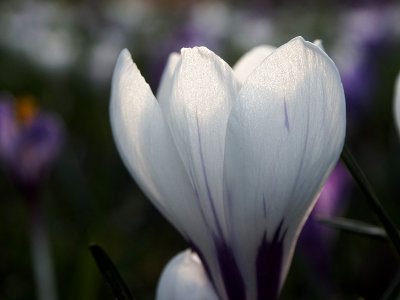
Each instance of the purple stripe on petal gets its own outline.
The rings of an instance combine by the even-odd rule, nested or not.
[[[286,127],[288,131],[290,131],[289,118],[288,119],[287,104],[285,99],[284,102],[284,107],[285,123],[285,127]]]
[[[208,231],[211,232],[213,232],[212,231],[207,221],[204,210],[202,208],[201,201],[198,190],[195,184],[194,183],[194,178],[193,173],[191,169],[189,169],[189,177],[191,181],[193,184],[193,188],[196,198],[196,204],[201,214],[201,216],[205,225],[206,225]]]
[[[199,121],[197,111],[196,113],[196,119],[198,138],[199,147],[199,151],[201,162],[202,171],[204,178],[205,186],[206,184],[207,195],[210,205],[218,234],[220,239],[224,238],[223,237],[223,233],[217,213],[215,206],[214,200],[212,195],[205,165],[204,156],[202,146],[202,141],[200,131]]]
[[[263,194],[263,215],[265,219],[267,217],[267,213],[266,202],[265,197]]]
[[[238,300],[245,299],[245,290],[244,281],[240,272],[238,266],[234,257],[232,249],[223,241],[216,241],[217,249],[217,254],[222,277],[227,295],[229,300]]]
[[[280,279],[283,259],[283,240],[287,230],[280,237],[280,233],[282,228],[283,220],[278,227],[273,237],[272,241],[268,241],[265,232],[263,237],[262,242],[258,250],[258,253],[256,261],[257,283],[257,299],[277,299],[279,294]]]
[[[216,232],[210,229],[210,225],[206,223],[209,231],[213,238],[217,253],[217,257],[221,276],[228,299],[235,300],[241,300],[246,298],[244,281],[240,272],[232,250],[226,242],[224,236],[220,221],[217,213],[213,196],[211,190],[209,180],[207,174],[203,150],[202,147],[202,141],[198,116],[196,113],[196,118],[199,149],[199,153],[203,177],[207,194],[207,199],[210,205],[212,217],[214,219]],[[198,255],[202,261],[207,274],[214,287],[218,291],[216,284],[212,279],[209,267],[200,249],[193,242],[189,241],[192,248]],[[197,202],[202,213],[202,216],[205,222],[206,220],[204,212],[200,204],[202,199],[199,198],[199,196],[192,172],[190,172],[190,175],[197,198]]]
[[[245,290],[244,281],[240,272],[238,266],[234,257],[232,249],[228,246],[226,242],[214,237],[214,242],[216,246],[217,251],[217,255],[220,272],[228,299],[233,300],[241,300],[245,299]],[[215,290],[218,292],[217,286],[213,279],[211,275],[210,268],[201,250],[196,244],[189,240],[189,244],[191,249],[198,254],[199,257],[202,262],[207,275]],[[220,298],[223,296],[219,294]]]

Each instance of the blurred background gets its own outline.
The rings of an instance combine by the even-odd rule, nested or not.
[[[18,145],[9,146],[6,137],[12,128],[4,120],[14,114],[0,114],[0,299],[35,299],[36,291],[31,255],[30,232],[32,225],[32,202],[40,203],[47,229],[58,299],[113,299],[88,250],[88,244],[95,243],[101,245],[114,261],[136,299],[153,299],[158,278],[165,264],[177,253],[187,247],[185,242],[148,201],[127,172],[118,154],[111,134],[108,111],[111,77],[118,54],[124,48],[128,48],[142,73],[155,93],[167,58],[170,52],[197,45],[207,46],[232,65],[247,51],[259,44],[280,45],[299,35],[310,41],[321,38],[326,51],[338,66],[346,93],[348,126],[347,141],[395,222],[400,226],[400,138],[394,122],[393,103],[394,81],[400,69],[400,4],[396,1],[304,1],[276,0],[230,1],[136,0],[98,1],[90,0],[40,1],[4,0],[0,3],[0,102],[16,105],[17,124],[28,128],[33,115],[49,115],[52,120],[44,126],[46,134],[54,138],[39,151],[34,151],[36,136],[31,140],[28,165],[38,164],[40,169],[27,180],[18,163],[10,163],[10,155],[18,151]],[[386,241],[320,227],[312,219],[307,225],[296,251],[290,272],[280,299],[380,299],[398,270],[398,261]],[[330,180],[313,215],[342,216],[377,224],[375,218],[343,167],[339,166]]]

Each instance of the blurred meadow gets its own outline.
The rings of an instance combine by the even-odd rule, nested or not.
[[[186,242],[145,197],[125,168],[117,152],[110,128],[109,113],[110,84],[114,66],[121,49],[127,48],[155,94],[168,55],[185,47],[206,46],[232,65],[247,51],[260,44],[280,45],[299,35],[310,41],[321,39],[326,52],[336,64],[341,74],[347,100],[347,141],[396,225],[400,226],[400,137],[394,121],[393,96],[395,79],[400,69],[400,4],[396,1],[305,1],[275,0],[231,1],[135,0],[99,1],[85,0],[56,1],[2,0],[0,6],[0,101],[19,101],[28,97],[33,108],[56,116],[63,129],[60,153],[40,177],[38,196],[46,222],[58,299],[113,299],[111,292],[101,276],[88,249],[90,243],[101,245],[111,257],[136,299],[154,299],[157,281],[164,266],[176,253],[187,248]],[[301,237],[280,299],[379,299],[389,286],[399,269],[399,262],[387,241],[323,227],[322,233]],[[3,158],[0,171],[0,299],[36,299],[36,290],[31,259],[29,202]],[[339,216],[379,224],[343,167],[338,176],[348,183],[330,186],[333,209],[327,209],[328,217]]]

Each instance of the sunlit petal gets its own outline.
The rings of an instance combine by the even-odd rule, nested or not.
[[[156,206],[178,229],[188,239],[190,233],[195,240],[204,229],[204,223],[201,219],[198,211],[193,208],[192,204],[196,198],[191,184],[177,152],[170,133],[162,115],[161,110],[150,88],[133,62],[128,51],[124,50],[120,55],[114,73],[110,108],[111,114],[111,123],[115,140],[121,156],[126,166],[139,185]],[[189,220],[194,223],[192,227],[184,226]]]
[[[254,48],[248,52],[243,55],[236,63],[233,67],[233,70],[235,74],[237,79],[242,83],[246,80],[249,75],[256,67],[260,65],[263,60],[277,48],[272,46],[266,45],[262,45]]]
[[[225,134],[227,121],[230,110],[238,89],[238,85],[231,68],[221,59],[207,48],[182,49],[181,58],[176,67],[171,93],[167,101],[160,103],[168,123],[181,158],[199,199],[208,224],[212,229],[214,233],[220,236],[224,235],[225,218],[223,209],[222,186],[223,160],[225,141]]]
[[[180,54],[179,54],[175,52],[171,53],[169,57],[161,78],[159,87],[157,93],[157,100],[161,103],[165,101],[168,101],[168,97],[170,96],[172,85],[172,81],[176,67],[180,59]]]
[[[320,48],[300,38],[295,38],[275,51],[258,67],[251,73],[245,82],[233,107],[228,123],[224,162],[224,190],[226,215],[229,225],[230,239],[246,282],[248,291],[256,291],[257,295],[252,294],[249,298],[266,296],[265,281],[260,274],[268,274],[266,268],[273,268],[272,272],[279,272],[276,290],[281,286],[288,270],[297,235],[321,188],[336,163],[342,149],[345,133],[345,104],[343,90],[338,72],[333,62]],[[272,261],[262,253],[270,253],[276,260]],[[280,261],[282,269],[276,265]]]

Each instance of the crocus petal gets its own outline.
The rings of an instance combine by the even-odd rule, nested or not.
[[[287,273],[297,236],[324,182],[335,165],[343,146],[346,120],[344,95],[338,72],[333,62],[320,48],[298,37],[292,40],[276,50],[258,67],[249,75],[233,105],[228,123],[224,162],[224,193],[230,240],[243,275],[250,298],[262,298],[269,294],[275,297]],[[266,282],[262,275],[269,275],[274,283]]]
[[[400,72],[397,77],[395,85],[394,97],[395,119],[396,123],[399,134],[400,134]]]
[[[221,59],[207,48],[202,47],[189,49],[182,49],[181,58],[176,67],[171,91],[167,101],[159,102],[166,118],[179,153],[192,184],[205,216],[206,222],[211,229],[214,235],[223,236],[225,228],[222,191],[223,157],[224,153],[226,125],[231,106],[238,89],[238,85],[231,68]]]
[[[158,283],[156,299],[161,300],[178,300],[183,299],[204,300],[218,300],[218,298],[213,287],[208,278],[204,268],[197,254],[189,250],[180,253],[173,258],[168,264],[164,270]]]
[[[262,45],[254,48],[243,55],[236,63],[233,67],[233,70],[237,79],[242,83],[246,80],[249,75],[256,67],[260,65],[263,60],[277,48],[267,45]]]
[[[188,241],[192,239],[199,240],[205,236],[205,226],[198,210],[193,207],[193,200],[196,199],[192,186],[177,152],[170,133],[162,115],[161,110],[150,88],[131,59],[130,53],[124,49],[120,55],[114,72],[112,86],[110,110],[113,134],[120,154],[126,166],[136,181],[158,209],[172,222]],[[190,221],[192,226],[184,226]]]
[[[239,84],[233,74],[232,70],[225,62],[212,52],[204,47],[189,49],[182,49],[181,58],[176,67],[169,97],[164,101],[160,101],[160,105],[166,118],[176,146],[191,182],[196,196],[197,204],[196,209],[200,210],[208,231],[208,237],[212,239],[212,244],[202,242],[193,239],[194,248],[201,256],[207,268],[220,297],[224,299],[226,292],[223,282],[227,281],[226,276],[230,276],[236,265],[232,263],[233,257],[225,242],[226,226],[223,199],[223,159],[227,121],[233,101],[237,94]],[[187,226],[193,226],[189,220]]]
[[[114,72],[112,85],[110,111],[113,134],[121,157],[133,177],[152,202],[179,231],[195,250],[202,248],[198,252],[203,261],[207,261],[207,268],[216,286],[222,286],[217,261],[214,237],[211,233],[213,229],[207,224],[202,202],[194,190],[181,159],[174,144],[172,136],[161,112],[161,108],[141,74],[132,60],[130,54],[127,50],[122,50]]]
[[[321,39],[318,39],[313,42],[316,46],[318,46],[321,50],[325,51],[324,46],[323,48],[323,43]]]
[[[160,103],[167,100],[170,94],[172,86],[172,79],[177,65],[180,59],[180,54],[173,52],[175,53],[171,53],[169,57],[165,68],[163,72],[157,94],[157,99]]]

